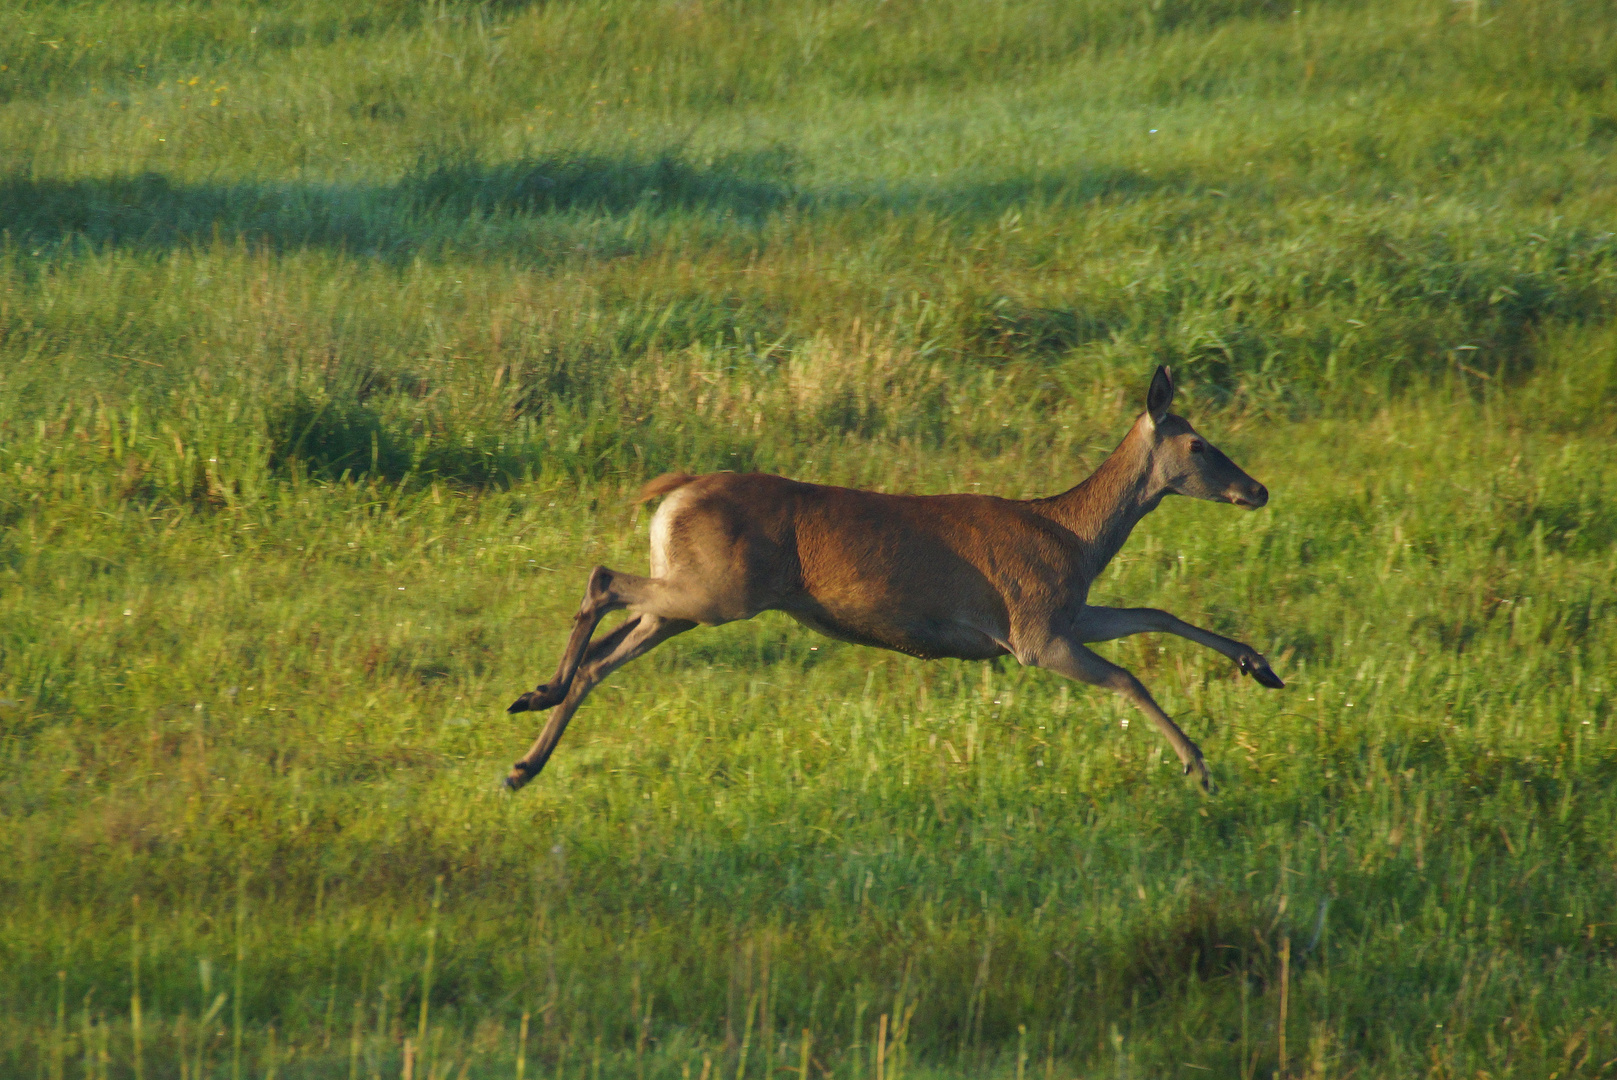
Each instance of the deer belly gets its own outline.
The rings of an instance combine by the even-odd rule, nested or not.
[[[988,634],[956,621],[918,617],[898,625],[879,620],[839,618],[823,610],[788,610],[787,614],[803,625],[833,639],[895,651],[922,659],[988,659],[1007,654],[1007,650]]]

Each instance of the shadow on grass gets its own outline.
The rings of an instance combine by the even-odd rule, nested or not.
[[[70,180],[14,177],[0,179],[0,231],[29,253],[68,245],[162,251],[202,242],[240,240],[278,250],[323,246],[370,258],[400,259],[465,247],[500,250],[527,260],[542,258],[529,226],[551,219],[558,222],[628,214],[712,216],[742,226],[755,226],[784,210],[932,210],[969,217],[996,215],[1030,202],[1081,202],[1101,197],[1134,198],[1186,184],[1184,177],[1148,177],[1130,170],[1107,168],[1069,175],[952,185],[944,183],[875,184],[812,191],[796,186],[790,152],[778,148],[699,163],[673,153],[650,158],[561,155],[496,164],[467,161],[424,166],[389,185],[253,181],[183,183],[158,173]]]
[[[183,183],[157,173],[76,180],[13,178],[0,180],[0,228],[26,249],[78,242],[100,250],[112,247],[161,251],[218,238],[283,249],[329,247],[369,256],[408,256],[456,244],[471,219],[555,215],[578,211],[615,216],[640,206],[655,211],[708,209],[755,220],[781,206],[792,196],[788,187],[777,180],[754,177],[733,162],[701,167],[668,155],[647,161],[580,156],[529,160],[492,166],[464,163],[421,169],[390,185],[336,184],[255,181]]]

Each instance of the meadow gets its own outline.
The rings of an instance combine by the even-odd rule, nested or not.
[[[686,1078],[1595,1077],[1617,1073],[1617,458],[1617,6],[1606,0],[1082,0],[492,0],[486,3],[32,0],[0,11],[0,971],[0,1075],[48,1078]],[[1160,362],[1180,380],[1178,410],[1273,493],[1262,512],[1173,499],[1144,521],[1092,594],[1098,603],[1157,606],[1263,650],[1289,687],[1269,693],[1188,641],[1142,636],[1099,648],[1137,673],[1206,753],[1221,791],[1204,798],[1120,699],[1011,663],[923,662],[818,638],[779,615],[683,635],[612,677],[584,706],[545,773],[515,797],[498,784],[540,722],[502,709],[552,670],[590,566],[643,567],[648,516],[632,495],[661,471],[755,470],[892,491],[1049,495],[1078,483],[1123,437]]]

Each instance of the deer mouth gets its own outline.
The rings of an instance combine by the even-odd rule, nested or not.
[[[1229,491],[1226,497],[1231,504],[1241,507],[1252,509],[1259,509],[1266,505],[1268,500],[1268,491],[1261,485],[1254,485],[1254,489],[1247,491]]]

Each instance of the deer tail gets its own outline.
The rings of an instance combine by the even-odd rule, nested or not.
[[[694,475],[681,473],[668,473],[655,478],[644,485],[635,501],[638,505],[666,495],[698,478]]]

